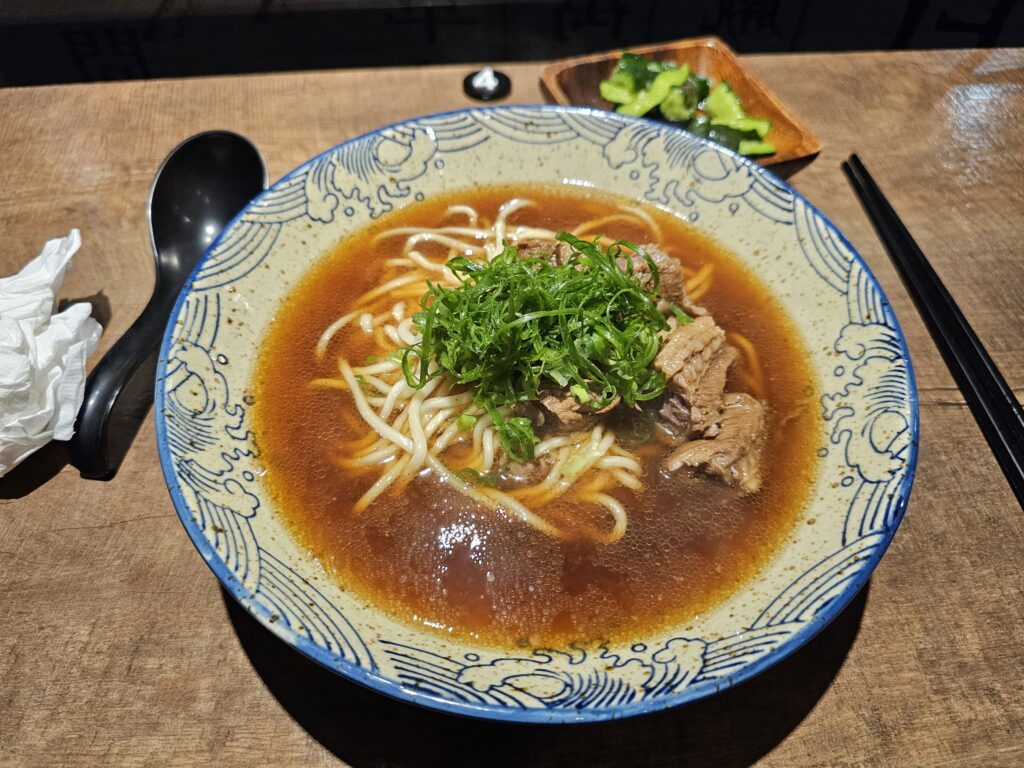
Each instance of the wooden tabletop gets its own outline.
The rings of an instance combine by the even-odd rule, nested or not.
[[[0,764],[18,766],[253,765],[450,766],[743,766],[1007,766],[1024,764],[1024,519],[985,442],[838,166],[851,151],[858,151],[933,262],[1017,394],[1024,392],[1024,49],[873,54],[749,56],[745,60],[822,139],[825,151],[790,180],[844,230],[878,275],[909,338],[921,400],[922,439],[918,474],[905,520],[867,588],[819,637],[775,668],[710,700],[632,721],[581,727],[521,727],[462,720],[393,702],[327,673],[280,643],[226,597],[182,530],[162,481],[151,416],[114,481],[81,480],[54,444],[0,482]],[[145,213],[148,187],[159,161],[181,138],[204,129],[227,128],[247,134],[265,152],[273,179],[328,146],[399,119],[466,105],[460,84],[469,67],[420,68],[64,86],[0,91],[0,275],[14,272],[49,239],[79,226],[84,241],[61,295],[92,298],[110,311],[100,353],[123,333],[148,299],[153,273]],[[515,101],[539,102],[538,64],[507,65]]]

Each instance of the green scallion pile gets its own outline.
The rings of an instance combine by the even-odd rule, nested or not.
[[[659,332],[669,327],[658,308],[658,270],[652,259],[635,245],[622,240],[606,248],[561,231],[556,238],[572,247],[572,257],[563,265],[539,258],[521,258],[515,246],[509,244],[489,263],[456,256],[446,264],[461,282],[456,288],[429,283],[413,322],[423,339],[402,352],[403,373],[410,386],[420,388],[435,376],[446,374],[456,383],[473,386],[475,401],[491,415],[506,452],[513,461],[530,461],[538,439],[528,418],[502,416],[499,408],[540,399],[542,392],[557,389],[570,391],[583,405],[598,411],[620,398],[628,407],[657,397],[665,390],[665,377],[651,366],[660,346]],[[638,253],[646,262],[654,279],[651,291],[644,290],[634,272],[633,263],[623,251]],[[438,368],[431,374],[430,361],[436,361]]]

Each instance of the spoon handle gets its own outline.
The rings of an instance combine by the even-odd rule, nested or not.
[[[142,313],[125,334],[121,336],[93,369],[86,382],[83,404],[78,413],[74,435],[69,444],[71,462],[85,478],[109,479],[117,472],[152,402],[157,358],[164,329],[177,293],[156,290]]]

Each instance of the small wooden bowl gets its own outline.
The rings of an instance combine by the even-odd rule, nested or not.
[[[613,105],[602,99],[599,93],[599,83],[609,76],[623,52],[628,51],[658,60],[674,60],[680,64],[687,63],[691,70],[709,78],[715,84],[722,80],[727,81],[740,98],[747,113],[754,117],[771,119],[772,126],[768,138],[777,148],[775,155],[753,158],[763,165],[803,166],[821,151],[821,142],[766,86],[741,64],[735,53],[720,38],[704,37],[635,47],[603,53],[565,59],[551,64],[542,70],[541,80],[551,99],[560,104],[612,109]]]

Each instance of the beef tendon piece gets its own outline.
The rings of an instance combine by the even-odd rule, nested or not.
[[[710,361],[725,343],[725,332],[717,326],[711,316],[702,316],[692,322],[678,326],[669,332],[664,344],[655,359],[655,367],[671,379],[681,374],[682,394],[689,395],[694,392]]]

